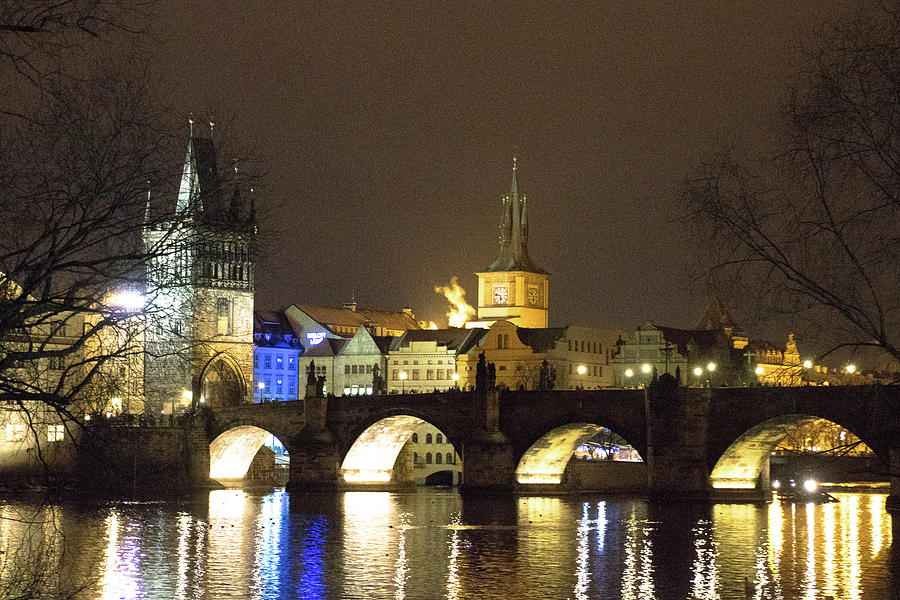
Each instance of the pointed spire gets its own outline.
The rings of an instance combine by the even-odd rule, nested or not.
[[[176,213],[183,216],[191,206],[195,196],[199,190],[196,158],[194,150],[194,142],[193,127],[194,121],[192,115],[188,118],[189,126],[189,138],[187,151],[180,185],[176,205]]]
[[[150,180],[147,180],[147,198],[145,210],[144,227],[149,227],[151,216],[151,199]]]
[[[532,261],[527,251],[528,228],[527,205],[525,196],[519,196],[517,179],[518,169],[517,153],[514,153],[510,192],[502,198],[502,215],[500,229],[500,251],[498,256],[487,270],[495,272],[519,270],[543,273]]]

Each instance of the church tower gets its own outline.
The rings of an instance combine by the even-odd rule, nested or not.
[[[498,256],[483,272],[476,273],[478,280],[478,291],[477,322],[471,326],[488,326],[497,320],[508,320],[520,327],[539,328],[548,327],[549,299],[549,276],[534,263],[528,252],[528,230],[527,201],[524,195],[520,196],[517,183],[517,160],[514,156],[510,193],[502,198],[501,222],[499,239],[500,249]]]
[[[157,208],[165,216],[161,219],[147,219],[154,224],[145,228],[143,236],[146,251],[155,258],[148,268],[145,385],[147,411],[154,415],[179,413],[205,402],[213,407],[252,401],[254,260],[257,230],[252,190],[244,190],[237,180],[237,170],[221,173],[217,161],[217,150],[211,138],[195,136],[192,120],[190,134],[176,202]]]

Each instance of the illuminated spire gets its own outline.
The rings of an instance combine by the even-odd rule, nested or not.
[[[543,271],[537,267],[531,259],[527,249],[528,227],[526,204],[526,199],[524,195],[520,197],[518,190],[517,175],[518,171],[517,156],[514,152],[511,185],[509,194],[505,195],[502,200],[502,213],[500,229],[500,248],[499,255],[487,270],[493,272],[518,270],[532,272],[542,273]]]
[[[193,119],[192,114],[189,118],[189,141],[183,171],[176,204],[176,213],[180,215],[184,215],[191,205],[195,196],[199,191],[199,184],[195,152],[194,151]]]

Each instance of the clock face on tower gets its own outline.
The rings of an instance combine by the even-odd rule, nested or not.
[[[493,291],[493,300],[494,304],[508,304],[508,291],[506,287],[495,287]]]
[[[532,305],[536,305],[538,301],[538,287],[528,287],[528,302]]]

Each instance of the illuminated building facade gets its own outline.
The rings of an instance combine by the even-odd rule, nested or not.
[[[809,376],[804,370],[793,334],[790,332],[784,350],[766,342],[753,340],[748,346],[749,355],[754,361],[756,366],[755,373],[760,384],[782,386],[803,385]]]
[[[541,369],[544,362],[552,375],[552,389],[595,389],[613,386],[611,362],[619,332],[615,330],[573,325],[559,328],[531,328],[519,327],[508,321],[498,321],[492,325],[485,335],[472,344],[462,349],[457,358],[457,365],[461,387],[474,387],[479,357],[484,352],[486,362],[494,364],[496,376],[495,385],[509,389],[539,389],[541,385]]]
[[[521,327],[546,328],[549,323],[549,276],[534,263],[528,251],[528,221],[526,196],[519,196],[517,181],[517,162],[514,157],[512,180],[509,194],[503,197],[500,230],[500,250],[497,257],[485,271],[477,273],[478,289],[477,320],[466,324],[467,327],[490,327],[493,322],[504,320]]]
[[[457,355],[476,344],[487,332],[483,329],[447,328],[449,329],[435,329],[411,330],[393,340],[387,357],[388,361],[387,381],[389,393],[446,391],[458,386],[460,382],[459,375],[456,371]]]
[[[254,379],[253,390],[254,402],[286,401],[297,400],[300,381],[298,377],[300,356],[302,352],[302,346],[282,313],[254,313],[254,361],[253,365]]]

